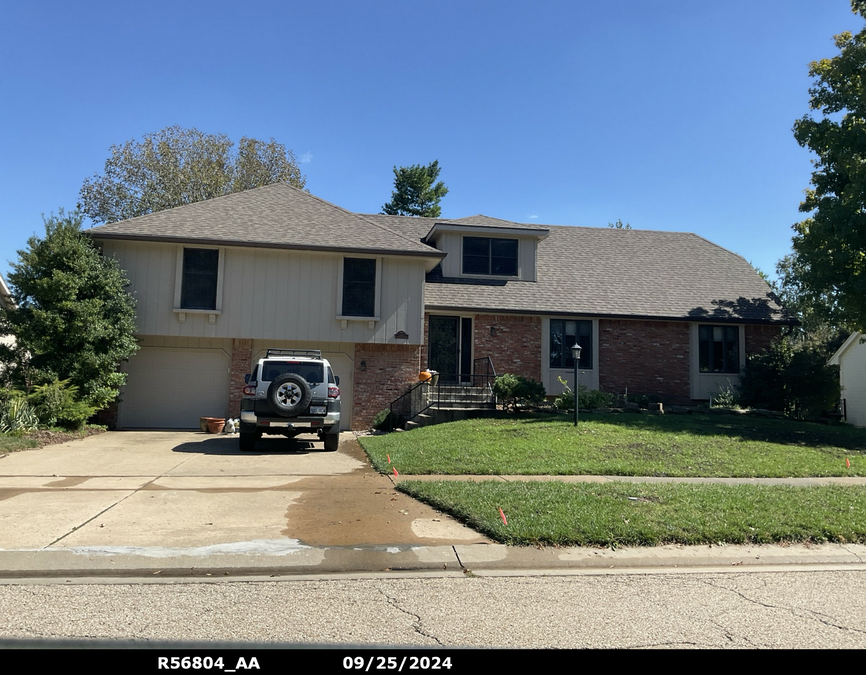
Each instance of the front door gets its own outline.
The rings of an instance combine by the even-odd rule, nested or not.
[[[472,368],[472,318],[450,316],[430,315],[428,330],[428,367],[440,374],[440,381],[452,383],[457,382],[469,382]]]

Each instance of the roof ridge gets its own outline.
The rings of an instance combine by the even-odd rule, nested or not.
[[[282,186],[288,187],[308,195],[313,196],[304,190],[297,188],[285,182],[275,182],[249,189],[229,193],[206,199],[154,211],[129,218],[119,221],[113,221],[109,223],[103,223],[99,225],[94,225],[87,229],[91,230],[114,224],[133,221],[166,212],[186,209],[205,203],[209,203],[240,195],[275,187]]]

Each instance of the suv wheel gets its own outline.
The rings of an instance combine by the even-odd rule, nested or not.
[[[256,428],[256,425],[241,422],[239,432],[239,447],[242,452],[249,452],[254,451],[256,442],[262,439],[262,432]]]
[[[272,381],[268,390],[267,400],[272,410],[277,414],[284,417],[296,416],[307,409],[313,396],[309,383],[301,376],[291,373],[285,373]]]
[[[250,452],[254,451],[257,438],[255,433],[247,433],[241,432],[239,436],[239,447],[241,452]]]
[[[339,432],[334,433],[326,433],[322,435],[324,446],[324,450],[328,452],[332,452],[337,451],[339,444]]]

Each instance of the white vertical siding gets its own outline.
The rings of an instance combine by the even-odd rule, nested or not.
[[[852,341],[844,352],[839,355],[840,381],[842,388],[842,396],[845,400],[847,417],[847,421],[855,426],[866,427],[866,345],[857,338]]]
[[[348,320],[344,329],[338,318],[338,283],[343,258],[341,254],[267,249],[226,247],[222,275],[222,306],[211,324],[209,313],[187,312],[183,318],[173,309],[177,280],[176,265],[181,245],[106,240],[103,253],[116,258],[131,280],[131,290],[137,299],[138,334],[197,337],[376,343],[421,344],[423,336],[423,307],[424,261],[419,258],[382,256],[378,321],[370,328],[368,320]],[[397,339],[393,336],[400,331],[408,333],[408,340]]]
[[[443,232],[437,243],[437,248],[448,254],[441,264],[443,276],[450,277],[462,277],[462,236],[485,237],[484,232],[473,231],[461,232]],[[493,236],[500,238],[518,239],[518,279],[524,281],[536,281],[536,267],[537,237],[519,237],[498,234]]]

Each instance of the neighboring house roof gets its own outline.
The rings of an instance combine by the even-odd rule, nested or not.
[[[829,365],[840,365],[840,358],[854,343],[859,344],[864,337],[862,333],[855,330],[833,355],[829,360]]]
[[[744,258],[692,233],[602,228],[533,225],[528,227],[550,233],[537,245],[537,282],[443,278],[438,267],[429,274],[424,301],[428,308],[455,311],[488,311],[616,317],[796,324],[796,318],[785,310],[767,285]],[[402,228],[413,236],[424,236],[435,220],[400,216],[367,216],[395,229]],[[498,228],[519,225],[500,220],[475,217],[447,222]]]
[[[15,304],[11,296],[11,292],[3,278],[0,274],[0,307],[7,309],[14,308]]]
[[[121,239],[318,250],[330,250],[413,255],[442,258],[444,254],[420,242],[419,238],[396,232],[287,184],[273,184],[267,186],[157,212],[115,223],[98,226],[84,231],[93,237],[103,239]]]
[[[448,222],[466,225],[520,229],[545,231],[548,227],[531,224],[518,223],[478,214],[478,215],[466,217],[449,221]]]

